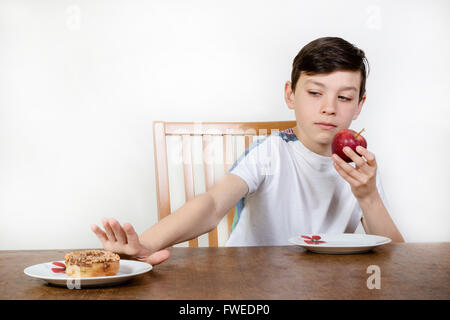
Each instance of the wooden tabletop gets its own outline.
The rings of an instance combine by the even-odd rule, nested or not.
[[[36,264],[64,259],[64,253],[74,250],[0,251],[0,299],[138,299],[184,299],[188,300],[243,299],[279,299],[283,300],[302,299],[450,299],[450,243],[402,243],[381,246],[368,253],[352,255],[332,255],[311,253],[302,248],[294,246],[198,248],[172,247],[170,260],[154,267],[152,271],[138,276],[125,283],[113,287],[93,288],[79,290],[49,285],[38,279],[29,277],[22,272],[26,267]],[[368,266],[378,266],[380,273],[380,288],[369,289],[368,282],[372,285],[376,282],[367,279],[375,274]]]

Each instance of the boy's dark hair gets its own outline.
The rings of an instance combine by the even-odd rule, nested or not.
[[[369,71],[369,66],[368,61],[363,50],[360,49],[343,39],[338,37],[323,37],[312,41],[302,48],[298,55],[294,58],[291,76],[292,89],[294,93],[301,72],[305,72],[307,75],[324,74],[333,72],[346,70],[351,71],[361,71],[361,80],[359,96],[359,103],[365,93],[365,84]]]

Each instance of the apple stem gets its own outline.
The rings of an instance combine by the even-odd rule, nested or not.
[[[357,137],[360,136],[361,133],[365,131],[364,127],[358,134]]]

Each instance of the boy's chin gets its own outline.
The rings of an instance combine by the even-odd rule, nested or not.
[[[323,145],[327,145],[331,146],[334,136],[334,135],[320,135],[315,138],[316,143]]]
[[[327,143],[329,142],[325,143],[319,142],[318,143],[321,147],[325,149],[325,148],[329,148],[331,151],[331,142]]]

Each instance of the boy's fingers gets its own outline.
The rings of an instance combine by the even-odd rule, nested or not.
[[[103,218],[102,221],[102,223],[104,227],[107,237],[109,241],[116,242],[117,240],[114,235],[114,233],[110,225],[108,220],[105,218]]]
[[[369,151],[365,148],[361,146],[358,146],[356,149],[357,152],[364,156],[364,157],[367,161],[367,164],[370,166],[374,166],[376,165],[376,161],[375,156],[373,153]]]
[[[357,181],[364,181],[364,177],[362,173],[346,162],[336,154],[333,154],[332,157],[333,158],[335,163],[335,167],[341,169],[341,171],[337,170],[341,173],[342,176],[342,172],[345,172],[345,175],[352,178],[352,180]],[[353,181],[350,183],[353,184]]]
[[[343,151],[355,164],[357,168],[360,168],[367,164],[366,163],[363,158],[356,153],[349,147],[345,147],[344,146]]]
[[[334,163],[335,170],[336,169],[341,176],[348,182],[352,185],[356,185],[357,183],[357,181],[346,172],[340,165],[336,160]]]
[[[133,246],[140,246],[139,240],[138,236],[133,227],[130,223],[124,223],[123,228],[126,234],[128,241],[129,244]]]
[[[96,225],[94,223],[92,226],[91,224],[91,229],[96,235],[102,243],[103,244],[107,241],[108,241],[106,234]]]
[[[115,238],[117,239],[119,243],[123,244],[127,244],[127,237],[124,230],[123,229],[117,220],[113,219],[111,219],[110,218],[109,223],[111,226],[114,233]]]
[[[161,263],[168,259],[170,257],[170,253],[168,250],[164,249],[156,252],[149,256],[143,259],[139,259],[139,260],[144,261],[152,265],[156,265]]]

